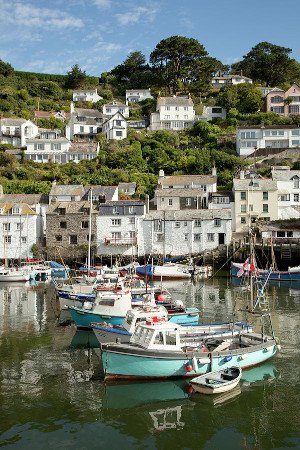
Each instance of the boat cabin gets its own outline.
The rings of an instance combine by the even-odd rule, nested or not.
[[[124,327],[130,334],[133,334],[136,327],[140,322],[157,323],[157,320],[163,320],[164,322],[168,320],[168,314],[167,310],[163,307],[159,306],[149,306],[145,307],[136,307],[128,311],[125,318]]]
[[[137,326],[132,336],[131,335],[130,343],[135,344],[148,350],[181,351],[179,328],[177,324],[169,322],[163,319],[163,320],[156,317],[151,320],[147,320],[146,323],[137,325]]]

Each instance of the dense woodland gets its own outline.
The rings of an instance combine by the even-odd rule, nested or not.
[[[236,156],[234,141],[236,126],[248,124],[277,124],[300,123],[300,116],[284,118],[272,113],[262,113],[263,99],[258,86],[275,86],[286,89],[293,83],[300,83],[300,63],[291,57],[291,49],[264,42],[258,44],[247,53],[241,61],[229,67],[208,54],[204,46],[195,39],[179,36],[172,36],[159,42],[151,53],[148,61],[140,51],[133,51],[124,61],[109,72],[99,73],[99,78],[89,76],[76,63],[66,75],[41,74],[15,71],[9,63],[0,60],[0,117],[20,117],[32,120],[34,110],[54,111],[69,110],[73,88],[96,88],[103,99],[95,104],[83,102],[76,105],[80,107],[101,109],[103,104],[113,99],[124,100],[126,89],[141,88],[151,88],[155,100],[146,100],[137,105],[131,105],[130,114],[133,119],[148,117],[155,110],[156,96],[191,94],[194,101],[196,114],[201,114],[203,105],[226,107],[228,112],[227,120],[219,119],[212,123],[196,122],[192,129],[180,132],[159,131],[138,133],[129,129],[127,140],[107,142],[99,133],[100,153],[96,160],[60,165],[52,163],[42,164],[23,160],[19,161],[13,156],[4,152],[8,145],[0,145],[0,180],[5,192],[20,193],[48,192],[54,179],[63,184],[72,183],[114,185],[121,181],[137,181],[137,196],[142,197],[146,194],[152,194],[157,181],[158,171],[163,168],[166,174],[187,174],[210,173],[213,166],[217,166],[219,187],[229,189],[234,176],[239,168],[250,163]],[[225,73],[240,73],[253,79],[253,83],[226,87],[219,91],[213,89],[210,83],[211,77],[218,72]],[[38,119],[37,124],[42,127],[53,128],[64,128],[65,124],[59,120]]]

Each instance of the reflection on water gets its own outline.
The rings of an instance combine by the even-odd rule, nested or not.
[[[281,340],[282,352],[268,363],[244,372],[238,389],[220,397],[191,394],[187,380],[177,380],[103,384],[98,355],[93,348],[97,342],[91,332],[76,332],[75,326],[57,327],[58,311],[52,285],[40,285],[32,287],[24,284],[0,284],[0,395],[1,413],[0,430],[1,436],[0,443],[30,449],[50,447],[67,448],[99,448],[99,441],[102,447],[130,449],[135,448],[255,448],[262,449],[300,447],[300,414],[297,408],[293,408],[293,421],[290,420],[291,406],[299,404],[300,335],[299,330],[300,292],[288,286],[284,287],[270,286],[267,291],[268,301],[273,313],[274,329]],[[226,278],[196,283],[165,283],[176,299],[182,300],[189,306],[198,306],[203,322],[219,321],[234,317],[245,321],[243,308],[247,293],[238,286],[234,286]]]

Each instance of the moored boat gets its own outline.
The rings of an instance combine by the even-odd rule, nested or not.
[[[194,378],[189,382],[193,388],[195,392],[211,395],[216,394],[227,392],[235,388],[238,384],[240,380],[242,375],[242,371],[240,367],[236,367],[232,366],[218,371],[212,372],[207,373]]]
[[[24,269],[16,267],[11,267],[7,268],[3,267],[0,270],[0,282],[18,282],[29,281],[30,277],[30,272]]]
[[[179,265],[175,263],[167,263],[161,266],[157,265],[149,264],[135,267],[136,274],[141,277],[156,280],[162,280],[160,279],[166,280],[187,279],[191,279],[191,274],[187,267],[183,265]]]
[[[300,266],[293,267],[289,267],[288,270],[284,271],[275,270],[273,271],[266,270],[255,267],[255,274],[256,278],[264,280],[268,278],[270,282],[271,281],[288,281],[286,282],[300,281]],[[231,266],[230,273],[232,277],[236,277],[238,278],[245,273],[247,274],[249,271],[248,265],[245,266],[245,263],[241,263],[231,262]]]

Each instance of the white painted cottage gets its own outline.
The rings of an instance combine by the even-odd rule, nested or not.
[[[103,106],[102,111],[103,109],[103,115],[108,116],[114,116],[117,112],[122,113],[123,117],[128,118],[129,116],[129,106],[121,102],[114,100],[113,101],[104,105]]]
[[[150,131],[163,130],[168,130],[179,131],[190,127],[194,124],[195,116],[194,105],[191,96],[180,96],[178,97],[174,96],[172,97],[159,97],[157,100],[156,112],[152,113],[150,117],[150,125],[149,127]]]
[[[35,137],[38,133],[38,127],[32,121],[19,118],[0,118],[0,143],[11,144],[15,146],[19,146],[24,147],[26,144],[26,140]]]
[[[130,102],[132,103],[136,103],[146,99],[153,99],[153,97],[151,94],[150,88],[148,89],[136,89],[126,90],[126,104]]]
[[[86,101],[90,102],[95,103],[98,101],[103,99],[103,97],[102,97],[98,94],[97,89],[79,89],[73,91],[73,100],[74,102],[81,101]]]
[[[126,138],[127,136],[127,123],[125,118],[120,112],[116,112],[113,116],[109,117],[103,124],[103,132],[108,140],[114,139],[121,140]]]

